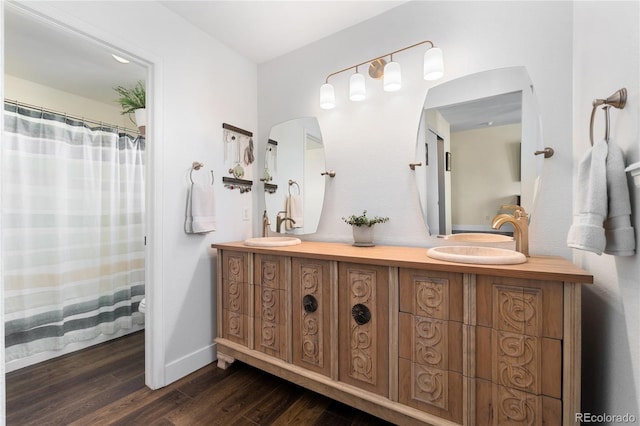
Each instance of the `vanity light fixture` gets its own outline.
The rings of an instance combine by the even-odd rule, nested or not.
[[[329,74],[326,79],[320,90],[320,107],[323,109],[331,109],[335,107],[335,91],[333,86],[329,82],[329,78],[336,75],[355,68],[355,73],[350,77],[349,92],[349,98],[353,101],[363,101],[366,97],[365,76],[358,72],[358,67],[369,63],[368,73],[371,78],[376,79],[383,78],[383,89],[390,92],[399,90],[402,84],[401,69],[399,63],[393,61],[393,55],[400,52],[428,43],[430,47],[426,52],[424,56],[423,71],[423,76],[425,80],[436,80],[443,76],[443,57],[442,50],[436,47],[432,41],[427,40],[405,47],[378,57]],[[389,57],[390,61],[387,64],[386,57]]]
[[[358,67],[356,67],[356,72],[350,77],[349,92],[349,96],[350,100],[355,101],[361,101],[366,98],[366,94],[365,77],[358,72]]]
[[[111,54],[112,57],[118,62],[123,64],[127,64],[131,62],[130,61],[122,57],[115,54]]]

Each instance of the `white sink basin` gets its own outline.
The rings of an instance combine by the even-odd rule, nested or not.
[[[506,242],[514,241],[513,237],[505,235],[500,234],[486,233],[459,233],[457,234],[453,234],[447,235],[443,238],[448,241],[463,242],[485,243]]]
[[[440,260],[463,263],[480,264],[514,264],[525,263],[527,259],[525,255],[517,251],[492,247],[472,246],[442,246],[429,249],[426,254],[432,258]]]
[[[250,238],[244,241],[244,244],[248,246],[261,247],[274,247],[291,246],[301,244],[301,239],[294,237],[282,236],[284,237],[262,237]]]

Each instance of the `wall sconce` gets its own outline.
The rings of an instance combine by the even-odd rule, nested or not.
[[[333,76],[355,68],[355,73],[350,77],[349,90],[349,98],[353,101],[363,101],[366,97],[366,88],[364,75],[358,72],[358,68],[363,65],[369,64],[368,74],[371,78],[378,79],[383,78],[383,89],[388,92],[400,90],[402,84],[400,64],[393,61],[393,55],[423,44],[430,44],[430,48],[426,52],[424,56],[423,73],[424,80],[436,80],[443,76],[443,55],[441,49],[435,47],[433,42],[426,40],[361,63],[346,68],[328,75],[320,90],[320,107],[323,109],[331,109],[335,107],[335,93],[334,88],[329,82],[329,78]],[[384,58],[389,57],[390,61],[388,63]]]

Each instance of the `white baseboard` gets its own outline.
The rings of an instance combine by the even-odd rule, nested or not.
[[[217,355],[216,344],[214,343],[210,345],[189,354],[166,365],[165,370],[165,386],[170,384],[217,360]]]

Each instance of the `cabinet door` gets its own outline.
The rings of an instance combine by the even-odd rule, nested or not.
[[[406,269],[400,269],[399,359],[399,402],[446,419],[461,423],[463,414],[462,345],[463,297],[462,274]]]
[[[559,282],[544,282],[531,280],[497,277],[477,276],[476,370],[477,382],[477,421],[478,425],[529,424],[561,424],[562,406],[562,349],[563,315],[563,284]],[[486,410],[486,401],[490,401],[491,410]]]
[[[294,258],[292,262],[292,275],[293,339],[292,343],[293,353],[293,363],[310,370],[329,376],[331,375],[331,348],[330,321],[332,309],[330,271],[330,261]]]
[[[254,329],[255,333],[254,348],[269,355],[285,360],[287,353],[286,325],[289,318],[287,314],[287,294],[286,287],[287,281],[285,267],[287,257],[255,254],[254,259],[255,265],[254,274],[255,308]]]
[[[223,313],[222,318],[222,337],[240,344],[248,346],[248,253],[228,251],[226,249],[222,254],[222,309]]]
[[[340,263],[338,287],[339,303],[338,327],[339,331],[339,380],[365,390],[385,396],[389,394],[389,345],[388,294],[389,268],[380,266]]]

